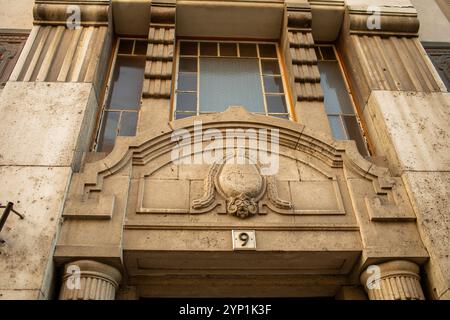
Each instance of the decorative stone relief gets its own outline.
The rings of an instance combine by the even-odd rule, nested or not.
[[[80,23],[84,26],[89,26],[108,25],[109,0],[101,0],[91,1],[94,3],[89,3],[89,1],[84,1],[80,3],[82,1],[64,0],[55,1],[49,0],[36,0],[33,12],[34,20],[35,24],[56,25],[65,25],[69,16],[72,14],[70,6],[76,5],[80,11]]]
[[[217,163],[213,164],[205,181],[205,186],[204,195],[199,199],[192,200],[192,208],[197,210],[206,208],[215,202],[215,189],[226,201],[226,213],[241,218],[247,218],[258,214],[260,206],[259,202],[269,188],[268,199],[275,207],[283,209],[292,209],[292,204],[288,201],[279,199],[276,185],[273,177],[265,177],[261,175],[259,168],[257,164],[240,164],[237,156],[233,155],[221,160],[222,164]],[[243,163],[248,162],[249,158],[245,158]]]
[[[434,43],[423,43],[425,49],[432,62],[435,67],[445,85],[448,91],[450,89],[450,44]]]
[[[365,198],[368,212],[371,220],[374,221],[385,221],[389,220],[406,221],[415,221],[416,217],[405,190],[401,188],[395,188],[395,183],[400,183],[399,178],[395,178],[389,186],[378,191],[376,195]]]
[[[23,33],[0,33],[0,89],[2,89],[8,80],[27,38],[28,35]]]
[[[63,216],[73,219],[110,219],[117,207],[117,203],[124,200],[122,195],[102,192],[103,179],[114,174],[115,170],[126,164],[132,171],[140,169],[135,175],[137,179],[136,192],[136,213],[155,214],[185,214],[196,215],[212,212],[246,218],[258,215],[265,215],[272,212],[284,215],[345,215],[349,213],[344,206],[345,201],[349,202],[342,190],[346,182],[339,181],[334,170],[341,170],[345,161],[347,170],[353,170],[352,174],[371,181],[374,189],[362,199],[371,221],[414,221],[414,215],[401,180],[390,177],[387,169],[379,168],[365,162],[355,150],[339,155],[332,145],[312,139],[303,131],[301,135],[294,133],[294,128],[282,128],[280,138],[281,147],[298,152],[294,158],[283,153],[279,155],[284,171],[274,176],[261,175],[260,164],[246,157],[241,165],[235,155],[226,154],[222,159],[203,169],[199,169],[194,165],[173,166],[170,159],[171,141],[163,137],[147,139],[141,147],[136,146],[128,150],[136,150],[134,155],[130,154],[120,159],[114,151],[107,159],[109,165],[96,179],[94,163],[86,165],[89,170],[91,182],[87,183],[81,174],[74,177],[74,181],[79,181],[80,185],[78,192],[72,192],[66,203]],[[279,120],[260,118],[239,109],[233,115],[244,120],[246,127],[251,122],[256,129],[266,121],[273,124]],[[226,119],[230,114],[226,113],[216,115],[204,116],[204,130],[215,128],[218,116]],[[152,141],[163,141],[168,144],[164,146],[159,144],[151,148]],[[167,176],[154,174],[161,170],[165,170]],[[297,127],[298,125],[280,120],[286,125]],[[180,125],[193,119],[175,121]],[[227,120],[220,125],[226,130]],[[168,197],[167,194],[176,194],[176,197]],[[111,157],[117,158],[114,165]],[[187,169],[191,174],[182,173]],[[301,173],[301,178],[298,177],[298,169]],[[164,150],[170,153],[160,153]]]
[[[82,172],[74,174],[69,187],[70,197],[64,208],[63,215],[71,218],[65,219],[55,252],[55,260],[62,263],[74,257],[86,257],[86,251],[120,260],[124,239],[142,239],[142,250],[158,250],[162,248],[179,248],[183,250],[196,250],[200,248],[226,248],[227,244],[222,235],[232,230],[254,230],[258,233],[272,232],[281,235],[289,235],[289,240],[282,244],[277,241],[271,242],[274,250],[288,248],[297,251],[300,238],[304,235],[311,239],[320,239],[320,251],[327,251],[339,240],[339,251],[350,251],[366,260],[375,258],[398,259],[398,255],[416,258],[419,264],[426,260],[427,254],[422,245],[414,222],[402,219],[387,219],[381,223],[371,220],[364,197],[382,197],[382,207],[388,212],[400,212],[405,208],[394,194],[398,192],[404,201],[409,201],[404,195],[405,188],[386,168],[380,167],[362,157],[353,141],[336,141],[297,123],[247,112],[244,108],[234,107],[221,113],[207,114],[173,121],[163,129],[143,131],[135,137],[119,137],[113,151],[104,159],[84,164]],[[235,128],[258,130],[277,129],[279,134],[279,147],[274,153],[279,155],[279,170],[272,176],[263,175],[264,164],[251,158],[250,147],[246,145],[243,155],[248,157],[244,164],[228,162],[229,153],[212,164],[203,163],[195,165],[195,161],[173,162],[173,150],[181,146],[181,160],[198,155],[193,139],[189,142],[172,139],[173,133],[180,130],[207,146],[212,142],[202,134],[211,128],[224,133]],[[201,132],[195,129],[196,121],[202,121]],[[344,260],[338,259],[337,270],[343,267]],[[398,246],[392,247],[392,241],[397,241]],[[172,241],[166,241],[169,233]]]

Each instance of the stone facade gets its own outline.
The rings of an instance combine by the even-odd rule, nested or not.
[[[421,43],[431,39],[429,13],[416,10],[409,0],[340,0],[230,1],[40,0],[20,2],[0,24],[0,45],[12,52],[7,64],[0,58],[0,76],[9,79],[0,91],[0,203],[10,201],[25,218],[21,221],[11,214],[0,233],[0,299],[35,299],[102,300],[159,297],[333,297],[337,299],[405,300],[450,299],[449,219],[450,179],[450,96]],[[226,111],[173,120],[177,49],[176,39],[271,39],[277,43],[290,105],[290,120],[247,112],[244,106],[230,106]],[[145,39],[146,51],[139,116],[135,136],[118,136],[110,153],[95,152],[92,146],[111,83],[111,67],[118,37]],[[335,44],[361,122],[370,142],[371,156],[361,156],[354,141],[334,139],[327,117],[315,44],[328,43]],[[252,157],[252,146],[246,145],[239,157],[236,148],[207,164],[173,162],[173,150],[181,145],[171,137],[181,131],[196,138],[183,145],[186,157],[194,157],[212,142],[207,132],[219,135],[241,128],[240,139],[253,132],[276,130],[280,136],[275,153],[280,170],[267,176],[263,164]],[[76,29],[67,26],[69,6],[76,6],[80,19]],[[380,28],[370,28],[367,20],[373,18],[372,5],[376,5]],[[226,161],[243,157],[245,163],[230,164]],[[439,35],[429,41],[450,41]],[[418,1],[413,1],[419,10],[424,5]],[[244,249],[239,241],[251,244]]]

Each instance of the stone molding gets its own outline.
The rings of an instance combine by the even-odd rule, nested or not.
[[[412,7],[397,8],[395,7],[380,7],[380,29],[369,29],[367,21],[374,13],[374,11],[369,11],[370,7],[349,6],[347,9],[350,17],[349,22],[349,29],[351,34],[381,35],[390,36],[388,35],[403,36],[418,36],[418,32],[420,24],[416,10]]]
[[[158,2],[152,3],[151,8],[150,26],[148,36],[147,60],[145,67],[145,77],[143,87],[143,98],[155,98],[170,99],[172,88],[172,81],[173,65],[175,42],[175,19],[176,7],[175,2],[167,1],[169,2]]]
[[[114,300],[116,291],[120,283],[122,277],[120,272],[116,269],[108,265],[90,260],[80,260],[66,264],[59,298],[61,300]]]
[[[75,174],[70,203],[66,210],[70,209],[72,219],[76,219],[76,210],[72,210],[76,204],[77,195],[83,195],[87,198],[90,192],[101,191],[104,179],[127,167],[131,160],[132,165],[145,166],[156,157],[161,156],[161,149],[169,154],[176,142],[170,140],[170,136],[175,129],[184,128],[193,134],[193,120],[202,120],[204,130],[218,127],[224,128],[228,127],[232,128],[239,124],[244,127],[265,128],[276,128],[280,131],[279,145],[306,152],[321,162],[316,169],[320,171],[331,180],[330,183],[336,184],[335,179],[327,168],[342,168],[344,164],[365,179],[371,180],[376,194],[386,198],[382,206],[396,207],[396,203],[388,200],[394,198],[391,192],[402,185],[400,180],[391,176],[386,168],[379,167],[366,160],[360,155],[352,141],[334,141],[330,138],[319,134],[306,127],[287,121],[248,113],[244,108],[231,107],[226,112],[178,120],[173,122],[174,127],[170,130],[159,132],[157,136],[152,135],[151,130],[147,131],[136,137],[119,137],[113,151],[103,160],[99,162],[87,163],[83,173]],[[211,178],[204,181],[206,188],[201,202],[194,201],[194,207],[200,206],[202,210],[191,213],[200,213],[214,202],[214,192],[215,176],[219,173],[214,165],[210,171]],[[280,202],[275,189],[268,183],[269,195],[273,202],[272,207],[282,213],[294,213],[284,201]],[[389,221],[389,212],[396,212],[400,210],[392,210],[387,212],[383,218]],[[85,212],[78,218],[85,218]],[[341,214],[345,211],[340,212],[335,214]],[[281,210],[280,206],[284,209],[290,210]]]
[[[34,24],[47,25],[66,25],[68,18],[72,15],[72,11],[69,10],[71,6],[79,6],[80,11],[81,26],[104,26],[108,25],[109,15],[109,1],[105,0],[90,1],[74,0],[63,0],[59,1],[49,0],[36,0],[33,10]]]
[[[0,89],[2,89],[8,80],[10,75],[11,74],[28,37],[28,32],[21,31],[8,32],[4,32],[0,31]]]
[[[380,274],[380,278],[376,278],[376,273],[368,269],[361,274],[360,280],[369,296],[370,300],[423,300],[425,299],[420,282],[419,269],[418,265],[412,262],[404,260],[397,260],[375,265],[379,268]]]

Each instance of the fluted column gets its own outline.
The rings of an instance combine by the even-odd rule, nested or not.
[[[425,300],[424,295],[420,284],[419,267],[414,263],[402,260],[398,260],[370,266],[361,274],[360,279],[371,301],[372,300]]]
[[[63,279],[59,299],[62,300],[114,300],[116,291],[119,285],[121,278],[120,272],[115,268],[105,264],[89,260],[80,260],[69,263],[65,266]]]

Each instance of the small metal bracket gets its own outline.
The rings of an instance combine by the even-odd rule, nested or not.
[[[3,227],[7,220],[10,213],[11,212],[12,212],[18,216],[21,218],[19,219],[24,219],[25,217],[24,215],[20,213],[13,209],[14,203],[12,202],[8,202],[6,206],[2,206],[0,203],[0,208],[3,209],[5,209],[2,214],[0,220],[0,232],[2,231]]]

